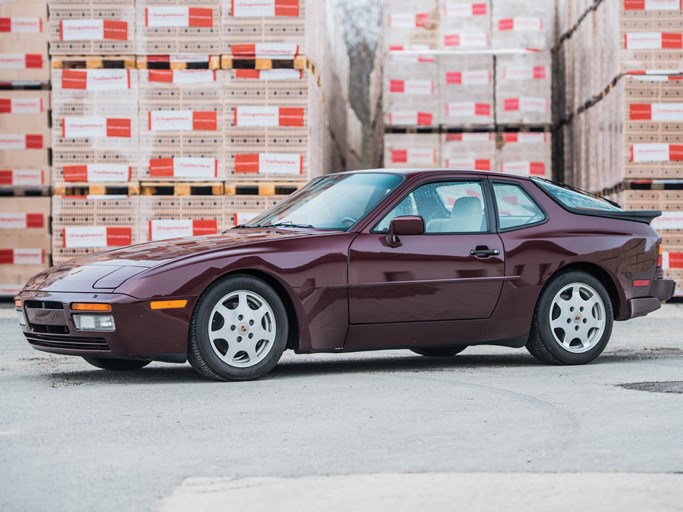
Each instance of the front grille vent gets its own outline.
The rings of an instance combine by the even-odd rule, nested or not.
[[[25,332],[26,340],[33,345],[54,348],[82,350],[87,350],[108,351],[109,347],[105,339],[98,337],[68,337],[46,334],[31,333]]]

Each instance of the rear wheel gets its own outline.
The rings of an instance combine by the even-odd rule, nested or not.
[[[613,311],[611,301],[603,284],[592,275],[579,271],[570,271],[557,275],[541,294],[536,309],[527,348],[532,355],[544,363],[551,364],[575,365],[589,363],[601,354],[610,339],[613,323]]]
[[[426,348],[419,348],[409,349],[413,352],[420,355],[431,357],[450,357],[454,356],[458,354],[467,348],[466,344],[465,346],[453,347]]]
[[[267,374],[275,367],[286,347],[288,335],[288,321],[284,305],[275,291],[261,280],[248,276],[234,276],[225,279],[207,290],[198,302],[191,322],[188,355],[189,363],[203,376],[217,380],[246,380],[255,379]]]
[[[83,357],[84,360],[95,367],[102,369],[114,371],[131,371],[140,369],[150,364],[151,361],[109,358],[89,357]]]

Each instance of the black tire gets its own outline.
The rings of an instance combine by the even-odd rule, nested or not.
[[[462,346],[454,347],[423,348],[419,348],[409,349],[413,352],[419,355],[430,357],[451,357],[456,355],[460,353],[466,349],[467,345]]]
[[[590,363],[602,353],[610,339],[614,320],[613,307],[608,293],[603,284],[596,277],[581,271],[568,271],[559,274],[545,287],[540,296],[535,310],[530,335],[526,347],[535,358],[544,363],[555,365],[578,365]],[[590,344],[586,344],[586,351],[579,353],[572,352],[555,337],[564,337],[563,341],[571,346],[573,342],[570,338],[573,334],[562,334],[566,332],[571,333],[570,329],[574,327],[578,331],[584,321],[581,316],[586,314],[583,309],[579,311],[574,319],[567,318],[568,325],[566,329],[561,328],[553,330],[551,326],[550,311],[553,306],[554,314],[559,311],[553,302],[557,294],[566,287],[574,284],[586,285],[594,290],[601,300],[604,310],[604,329],[601,335]],[[599,331],[593,331],[594,338]],[[584,348],[577,346],[575,350]]]
[[[206,290],[197,303],[191,320],[188,347],[188,360],[196,371],[209,379],[226,381],[231,380],[240,381],[257,379],[269,373],[277,364],[286,348],[289,329],[287,313],[284,304],[276,292],[267,284],[261,280],[250,276],[236,275],[221,280]],[[275,336],[271,346],[264,359],[249,367],[235,367],[219,357],[216,353],[209,336],[209,323],[214,306],[229,294],[238,290],[256,293],[267,302],[271,309],[275,318]]]
[[[84,355],[83,359],[90,364],[98,368],[113,371],[131,371],[138,370],[150,364],[152,361],[126,359],[91,357],[85,357]]]

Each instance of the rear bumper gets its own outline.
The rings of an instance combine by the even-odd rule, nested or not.
[[[676,284],[673,280],[659,279],[655,279],[649,291],[651,296],[648,297],[629,299],[629,319],[645,316],[661,307],[661,302],[671,299],[675,291]]]

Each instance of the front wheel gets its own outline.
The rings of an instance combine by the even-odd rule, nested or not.
[[[589,363],[601,354],[610,339],[613,323],[613,312],[611,300],[603,284],[592,275],[579,271],[569,271],[556,276],[543,291],[537,304],[527,348],[532,355],[544,363],[551,364],[576,365]]]
[[[286,347],[288,336],[288,320],[284,304],[276,292],[264,282],[250,276],[235,276],[224,279],[207,290],[197,303],[191,322],[188,355],[189,363],[203,376],[216,380],[249,380],[264,376],[276,366]]]
[[[90,357],[83,357],[84,360],[97,368],[114,371],[131,371],[140,369],[150,364],[152,361],[110,358]]]

